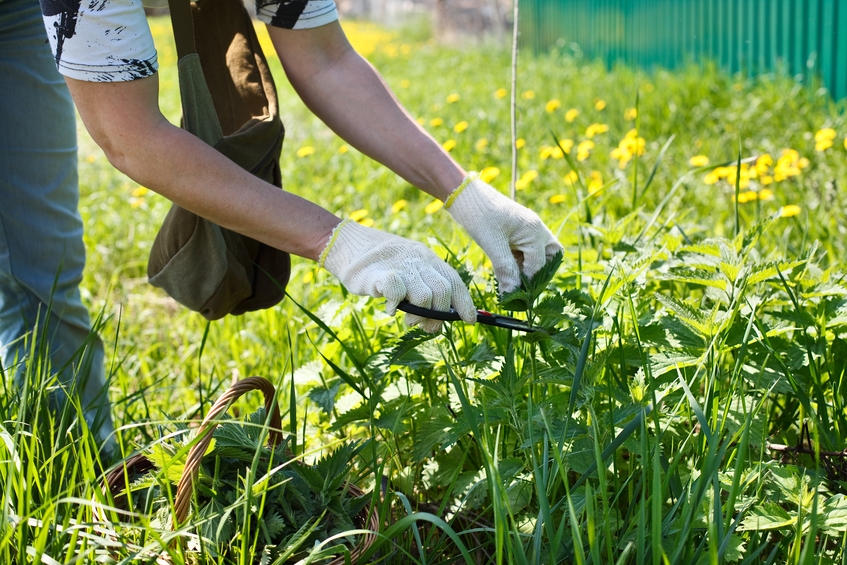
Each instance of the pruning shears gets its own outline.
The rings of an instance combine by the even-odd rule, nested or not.
[[[551,333],[547,329],[530,326],[526,321],[511,317],[491,313],[484,310],[477,310],[477,314],[476,319],[477,323],[515,330],[529,333],[536,332],[540,332]],[[402,301],[397,308],[401,311],[426,318],[450,322],[462,320],[459,315],[453,307],[448,311],[443,311],[435,310],[414,305],[406,301]]]

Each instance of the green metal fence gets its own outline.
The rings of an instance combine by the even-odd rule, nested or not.
[[[819,77],[836,99],[847,97],[847,0],[520,0],[520,28],[522,45],[544,52],[555,45],[576,46],[589,58],[604,60],[609,66],[618,61],[647,68],[658,66],[673,68],[690,61],[712,60],[728,71],[755,74],[777,70],[811,81],[812,77]]]

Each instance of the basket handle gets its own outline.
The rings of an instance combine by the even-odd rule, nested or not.
[[[212,440],[212,433],[219,423],[215,421],[221,414],[226,412],[233,402],[247,392],[258,389],[264,394],[266,412],[271,413],[268,443],[272,448],[282,442],[281,417],[278,405],[274,400],[275,389],[271,382],[262,377],[248,377],[234,383],[214,404],[200,426],[198,434],[201,438],[189,451],[184,469],[177,488],[172,526],[175,530],[179,524],[184,522],[188,516],[193,489],[193,485],[199,473],[200,464],[207,449]]]

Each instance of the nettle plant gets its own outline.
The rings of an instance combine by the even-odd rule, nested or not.
[[[662,561],[694,563],[714,559],[739,562],[775,551],[813,551],[838,555],[836,540],[847,532],[844,464],[838,455],[845,447],[845,332],[847,291],[841,272],[820,267],[821,256],[814,244],[798,259],[777,259],[767,234],[779,217],[778,213],[738,237],[690,240],[681,229],[665,228],[643,242],[624,228],[592,229],[602,253],[558,259],[495,306],[491,296],[480,295],[478,304],[523,313],[541,331],[517,335],[504,330],[454,324],[437,337],[414,329],[390,344],[361,340],[357,351],[349,341],[340,349],[362,373],[344,371],[341,357],[330,362],[337,376],[311,392],[321,400],[331,430],[347,429],[354,422],[376,439],[374,463],[390,480],[390,487],[406,501],[404,512],[425,511],[447,517],[459,536],[493,562],[525,563]],[[365,393],[359,406],[338,414],[334,401],[351,384]],[[432,531],[423,546],[434,547],[445,537]],[[367,326],[352,313],[353,327]]]
[[[292,455],[289,437],[274,447],[266,445],[268,429],[265,408],[260,408],[241,422],[224,416],[214,431],[212,442],[203,457],[198,477],[194,482],[194,506],[189,524],[191,535],[185,549],[206,559],[245,562],[286,563],[309,557],[311,563],[325,563],[328,557],[355,546],[357,539],[344,533],[357,529],[356,518],[370,500],[371,495],[350,489],[354,461],[365,446],[360,442],[348,442],[323,456],[313,464],[307,464]],[[150,524],[152,530],[167,531],[174,522],[174,503],[176,487],[184,472],[190,447],[197,439],[187,428],[183,427],[143,450],[155,468],[136,480],[130,486],[135,511],[154,517]],[[331,539],[333,543],[321,548],[320,543]]]

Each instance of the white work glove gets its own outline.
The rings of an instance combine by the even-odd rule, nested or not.
[[[452,306],[463,320],[469,323],[475,322],[477,312],[469,293],[457,272],[443,261],[431,250],[423,244],[363,226],[347,219],[336,227],[326,247],[321,254],[319,263],[342,282],[349,291],[357,295],[366,295],[386,298],[386,312],[393,317],[400,302],[406,300],[414,305],[446,312]],[[418,324],[427,332],[439,332],[443,322],[406,313],[406,322],[411,326]]]
[[[506,197],[483,181],[478,179],[476,173],[471,173],[447,199],[444,206],[456,221],[464,227],[474,240],[483,250],[491,261],[501,294],[517,289],[521,283],[520,272],[531,278],[563,247],[536,214],[527,208]]]

